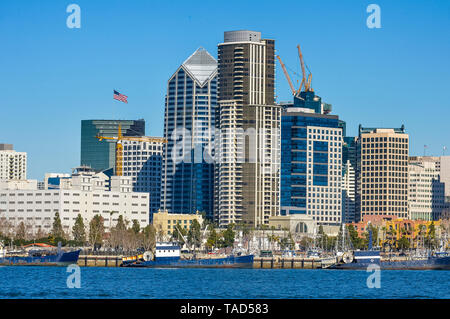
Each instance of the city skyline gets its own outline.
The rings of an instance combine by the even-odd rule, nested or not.
[[[217,59],[217,44],[221,42],[224,31],[245,29],[256,30],[277,41],[277,54],[281,55],[291,74],[300,73],[295,45],[301,44],[305,60],[313,75],[313,87],[324,100],[333,105],[333,114],[347,122],[347,135],[356,136],[359,123],[366,127],[396,127],[403,123],[410,137],[410,155],[422,155],[427,144],[426,155],[440,156],[449,136],[445,123],[450,111],[446,108],[449,98],[447,73],[450,68],[448,41],[434,41],[446,38],[450,24],[445,14],[450,4],[443,2],[434,2],[425,7],[415,3],[378,1],[382,11],[382,29],[367,29],[365,5],[346,2],[339,4],[284,3],[274,7],[268,2],[259,2],[259,8],[250,14],[251,2],[241,4],[243,10],[230,17],[222,13],[214,13],[219,5],[210,3],[201,8],[190,9],[188,4],[178,3],[178,10],[173,12],[167,4],[154,5],[138,2],[131,6],[119,3],[77,1],[81,11],[82,29],[69,29],[66,25],[66,5],[46,1],[42,4],[4,3],[0,5],[0,28],[4,37],[1,64],[3,72],[0,83],[7,93],[1,102],[4,108],[0,143],[13,143],[15,150],[27,152],[29,159],[28,178],[41,180],[46,172],[67,172],[80,163],[80,121],[87,119],[146,119],[148,135],[159,136],[163,134],[164,100],[167,79],[190,53],[203,46]],[[277,61],[275,88],[278,102],[291,100],[289,88]],[[127,95],[129,104],[113,101],[111,92],[114,88]],[[179,20],[175,26],[158,27],[168,16]],[[264,22],[270,15],[283,18],[276,24]],[[123,19],[112,19],[119,10]],[[318,11],[323,15],[320,20],[313,17]],[[285,10],[301,7],[303,15],[296,10]],[[10,31],[26,28],[27,32]],[[40,16],[34,14],[39,8]]]

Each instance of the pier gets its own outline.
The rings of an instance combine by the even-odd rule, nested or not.
[[[253,268],[266,269],[318,269],[322,268],[322,264],[320,259],[307,258],[299,257],[285,257],[276,256],[272,257],[255,257],[254,260]]]
[[[118,255],[111,256],[107,256],[85,255],[80,255],[78,261],[78,266],[83,267],[119,267],[122,262],[122,256],[116,256]]]
[[[253,269],[322,269],[322,261],[318,259],[299,257],[285,257],[276,256],[272,257],[254,257]],[[80,255],[78,262],[79,267],[119,267],[122,261],[122,256],[107,256],[85,255]]]

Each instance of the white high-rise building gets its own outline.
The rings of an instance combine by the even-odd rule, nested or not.
[[[351,164],[349,160],[343,165],[342,190],[342,217],[344,223],[352,223],[355,219],[355,169]]]
[[[0,144],[0,180],[26,180],[27,172],[27,152],[18,152],[13,149],[13,145],[9,144]]]
[[[410,157],[408,165],[409,175],[408,204],[409,214],[411,219],[414,220],[418,219],[430,221],[439,219],[445,206],[445,184],[441,182],[440,173],[440,157]]]
[[[123,175],[131,178],[134,192],[142,192],[149,193],[150,198],[149,205],[150,214],[156,213],[160,209],[161,189],[161,176],[163,149],[163,138],[150,138],[149,136],[148,141],[130,141],[126,140],[122,141],[123,147]]]

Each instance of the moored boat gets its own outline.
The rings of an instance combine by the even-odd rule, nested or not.
[[[124,257],[122,261],[121,267],[136,267],[159,268],[253,268],[254,255],[230,255],[223,257],[196,258],[184,259],[181,258],[181,249],[179,245],[170,243],[157,243],[154,256],[150,251],[136,256]]]
[[[0,243],[0,265],[7,266],[65,266],[77,263],[79,256],[81,250],[78,250],[66,252],[62,250],[60,245],[56,247],[44,244],[36,244],[28,245],[28,252],[27,250],[9,253],[2,243]]]
[[[345,253],[340,257],[336,256],[336,262],[326,264],[326,269],[345,269],[354,270],[367,269],[372,265],[377,265],[383,270],[450,270],[450,254],[446,252],[437,253],[426,256],[410,256],[400,260],[382,260],[379,250],[372,249],[372,234],[369,230],[369,246],[367,251],[349,251]]]
[[[446,254],[434,255],[423,258],[419,257],[410,257],[409,259],[401,260],[381,260],[379,251],[371,250],[367,251],[355,251],[346,255],[346,258],[339,261],[326,268],[331,269],[347,269],[351,270],[366,269],[371,265],[377,265],[383,270],[450,270],[450,255]]]

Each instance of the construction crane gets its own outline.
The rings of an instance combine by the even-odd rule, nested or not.
[[[300,62],[301,66],[302,74],[302,79],[301,84],[299,88],[296,93],[297,95],[300,94],[303,85],[307,86],[306,85],[306,75],[305,68],[303,60],[302,51],[301,53],[300,45],[297,45],[299,57]]]
[[[287,79],[291,89],[292,93],[294,96],[298,96],[302,90],[303,86],[306,92],[310,91],[314,91],[311,86],[312,78],[312,74],[308,67],[304,62],[303,57],[301,50],[300,45],[297,45],[298,52],[302,73],[302,80],[300,85],[298,89],[296,91],[293,85],[289,75],[286,69],[286,67],[282,61],[280,56],[278,54],[277,56],[286,78]],[[305,65],[309,73],[307,78],[306,76]]]
[[[278,61],[279,59],[280,64],[282,67],[284,73],[292,91],[292,94],[295,95],[296,93],[296,91],[293,85],[289,75],[283,62],[282,61],[280,56],[278,55],[277,54]]]
[[[97,135],[96,137],[99,141],[106,140],[113,140],[117,141],[116,143],[116,147],[115,151],[116,155],[116,159],[115,163],[116,173],[117,176],[123,176],[123,148],[122,141],[126,140],[127,141],[150,142],[163,143],[167,143],[166,139],[158,137],[140,137],[122,136],[121,125],[120,123],[118,126],[118,133],[117,137],[109,137]]]

